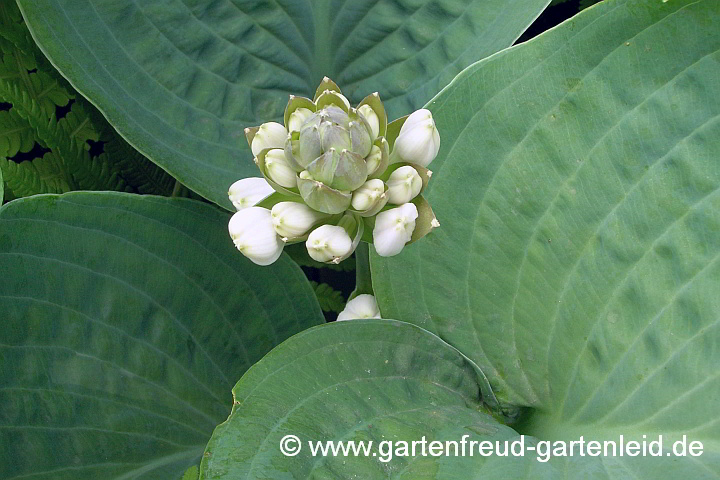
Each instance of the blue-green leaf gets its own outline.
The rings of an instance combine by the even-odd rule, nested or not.
[[[298,267],[285,255],[271,267],[259,268],[236,252],[227,234],[227,215],[206,204],[188,200],[106,193],[73,193],[60,196],[44,195],[13,201],[0,209],[0,263],[3,275],[0,290],[0,479],[144,479],[178,480],[191,465],[198,465],[204,448],[215,426],[227,417],[232,403],[231,388],[237,378],[276,344],[304,329],[324,321],[311,287]]]
[[[595,5],[552,31],[470,67],[430,103],[443,143],[427,193],[441,227],[393,259],[372,258],[374,287],[382,315],[414,323],[434,332],[475,361],[488,376],[498,398],[506,405],[534,407],[519,431],[547,439],[638,439],[664,434],[666,448],[684,435],[705,445],[705,453],[698,458],[574,459],[599,471],[597,478],[669,478],[717,478],[720,467],[720,376],[720,129],[720,4],[714,0],[616,0]]]
[[[34,37],[45,54],[75,88],[97,106],[130,143],[193,190],[230,209],[226,193],[229,185],[239,178],[258,175],[242,133],[244,128],[282,117],[288,94],[311,96],[324,75],[332,76],[356,103],[375,90],[387,101],[391,117],[403,115],[425,103],[468,64],[509,46],[537,16],[550,0],[392,0],[341,0],[215,1],[145,0],[141,2],[119,2],[112,0],[19,0],[19,4]]]

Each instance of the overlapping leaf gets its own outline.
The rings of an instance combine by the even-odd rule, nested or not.
[[[311,94],[323,75],[333,76],[356,102],[375,89],[386,99],[390,115],[396,118],[423,104],[467,65],[510,45],[542,10],[549,0],[437,0],[345,1],[341,0],[257,2],[253,1],[169,1],[118,2],[110,0],[21,0],[19,4],[36,40],[53,63],[81,93],[90,99],[132,145],[200,194],[228,208],[227,187],[238,178],[258,175],[243,137],[243,128],[280,117],[289,94]]]

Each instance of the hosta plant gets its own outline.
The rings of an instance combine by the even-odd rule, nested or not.
[[[718,479],[720,472],[720,4],[715,0],[605,0],[526,42],[511,46],[547,5],[549,0],[210,1],[18,0],[22,14],[41,51],[78,92],[90,100],[128,143],[207,201],[108,192],[76,192],[18,198],[0,209],[0,477],[10,479],[534,479],[599,480]],[[526,442],[526,455],[312,455],[307,441],[420,441]],[[317,266],[305,248],[319,242],[315,257],[337,269],[346,264],[361,224],[365,241],[355,249],[357,288],[335,322],[325,323],[314,289],[291,256]],[[386,221],[380,215],[415,203],[418,188],[442,225],[417,242],[383,253],[384,240],[370,234]],[[658,455],[564,455],[560,446],[543,457],[537,449],[563,442],[640,442],[664,438]],[[439,132],[402,145],[403,128],[385,120],[414,114]],[[433,175],[427,186],[396,172],[409,165],[420,175],[431,158]],[[299,453],[283,455],[280,442],[291,434],[302,443]],[[701,453],[677,455],[675,443],[701,443]],[[14,28],[3,33],[4,41],[21,40]]]

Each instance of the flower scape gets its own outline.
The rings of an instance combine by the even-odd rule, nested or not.
[[[278,259],[285,245],[304,241],[310,257],[319,262],[336,264],[350,257],[361,241],[372,243],[380,256],[392,256],[401,252],[404,246],[421,238],[439,225],[428,202],[421,195],[433,173],[426,168],[438,154],[440,138],[430,111],[423,109],[389,123],[384,107],[377,92],[368,96],[354,109],[335,83],[326,76],[311,99],[291,95],[284,114],[284,125],[272,121],[244,131],[262,177],[238,180],[229,188],[229,197],[237,211],[229,221],[229,233],[239,251],[257,265],[270,265]]]

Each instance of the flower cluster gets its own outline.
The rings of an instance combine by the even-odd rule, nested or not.
[[[377,93],[367,96],[356,108],[352,107],[335,83],[326,77],[317,89],[314,99],[292,96],[285,110],[284,123],[270,122],[244,130],[262,178],[248,178],[237,181],[229,188],[229,197],[237,211],[230,220],[229,231],[237,249],[256,264],[268,265],[277,260],[286,244],[305,242],[309,254],[315,261],[338,263],[351,255],[361,240],[372,243],[380,256],[395,256],[409,243],[420,238],[439,225],[428,203],[421,195],[433,173],[426,168],[439,152],[440,138],[431,113],[425,108],[390,123]]]

